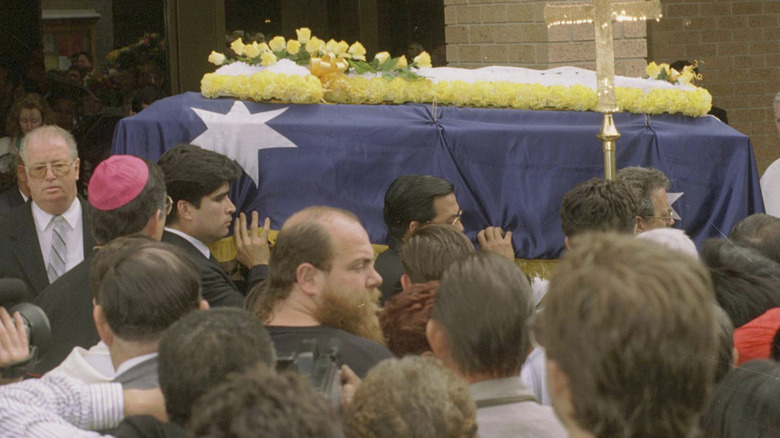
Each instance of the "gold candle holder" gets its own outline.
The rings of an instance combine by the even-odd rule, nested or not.
[[[612,113],[604,113],[601,130],[597,137],[602,142],[604,159],[604,180],[614,180],[616,172],[616,142],[621,136],[615,125]]]

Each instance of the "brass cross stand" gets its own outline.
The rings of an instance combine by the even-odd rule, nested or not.
[[[619,110],[615,97],[614,74],[615,76],[613,33],[612,21],[635,21],[661,18],[661,5],[659,0],[632,2],[613,2],[609,0],[593,0],[592,4],[588,3],[546,4],[544,14],[548,26],[585,23],[593,23],[595,31],[597,75],[597,94],[598,98],[597,111],[603,113],[603,121],[601,131],[596,138],[602,141],[605,167],[604,174],[605,180],[615,180],[615,153],[616,141],[621,137],[614,123],[612,114]]]

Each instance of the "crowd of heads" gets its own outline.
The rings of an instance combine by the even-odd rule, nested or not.
[[[594,437],[687,437],[701,429],[707,436],[732,437],[752,426],[751,436],[770,436],[778,430],[776,400],[767,395],[778,371],[780,312],[780,219],[765,215],[750,216],[735,226],[729,239],[711,239],[700,250],[682,230],[669,228],[675,224],[667,196],[671,181],[655,169],[623,168],[615,181],[587,180],[562,195],[560,217],[567,251],[557,264],[541,304],[534,297],[532,282],[514,261],[483,248],[478,251],[465,234],[453,184],[428,174],[397,177],[385,194],[384,216],[390,237],[403,243],[399,251],[402,290],[379,306],[380,275],[374,268],[375,253],[361,220],[349,211],[323,206],[308,207],[286,218],[275,242],[265,281],[254,289],[250,309],[208,309],[202,298],[202,269],[180,248],[160,242],[164,224],[209,244],[227,235],[237,209],[230,199],[230,185],[242,175],[239,165],[222,155],[184,143],[165,152],[156,164],[137,157],[113,156],[97,165],[90,181],[92,233],[101,247],[92,260],[90,273],[95,327],[112,354],[133,343],[159,350],[159,382],[170,422],[187,428],[192,436],[253,436],[260,430],[292,436],[411,436],[471,437],[479,434],[481,404],[475,401],[475,384],[518,378],[533,348],[543,348],[548,392],[559,421],[571,431]],[[365,375],[340,418],[302,375],[276,371],[276,350],[267,326],[285,325],[294,314],[303,314],[315,325],[324,325],[387,346],[397,358],[381,362]],[[19,165],[34,201],[50,214],[61,214],[75,198],[80,162],[75,138],[57,125],[33,128],[19,143]],[[750,407],[740,419],[732,413]],[[30,107],[43,115],[46,107]]]

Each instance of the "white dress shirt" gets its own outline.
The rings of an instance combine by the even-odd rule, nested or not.
[[[193,237],[178,230],[172,228],[164,227],[165,231],[175,234],[183,238],[189,242],[204,255],[205,258],[210,259],[210,251],[207,245],[201,241]]]
[[[65,221],[67,231],[64,240],[67,247],[66,265],[65,268],[68,271],[83,261],[84,257],[83,226],[81,203],[75,198],[70,207],[62,215]],[[32,204],[32,214],[34,219],[44,265],[47,266],[49,261],[54,223],[53,222],[54,215],[44,212],[34,201]]]

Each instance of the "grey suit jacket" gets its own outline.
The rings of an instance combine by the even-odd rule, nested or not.
[[[477,415],[478,433],[483,438],[508,438],[512,437],[533,438],[565,438],[569,435],[557,418],[551,407],[541,405],[537,402],[529,389],[523,385],[518,377],[513,377],[494,379],[474,383],[469,386],[472,398],[477,405]],[[505,402],[513,399],[522,399],[526,401]]]
[[[32,204],[29,200],[23,205],[15,208],[0,216],[0,250],[3,255],[0,259],[0,278],[18,278],[24,281],[29,289],[24,301],[32,301],[49,283],[32,213]],[[84,242],[84,255],[89,254],[96,244],[91,234],[90,205],[79,198],[82,208],[82,218]]]
[[[113,381],[122,384],[123,389],[151,389],[159,387],[158,372],[158,356],[156,355],[135,365],[116,376]]]

